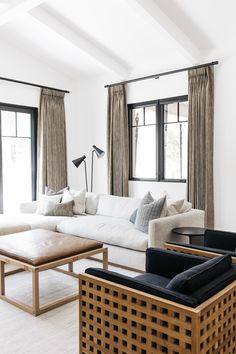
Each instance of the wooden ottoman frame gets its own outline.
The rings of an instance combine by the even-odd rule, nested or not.
[[[189,247],[185,247],[184,245],[181,245],[169,243],[165,243],[163,247],[167,250],[175,251],[181,253],[189,254],[199,256],[210,258],[213,258],[217,256],[221,256],[224,254],[213,252],[212,252],[208,250],[197,249]],[[233,265],[234,264],[236,264],[236,257],[232,256],[231,256]]]
[[[232,283],[196,308],[192,308],[148,294],[87,274],[79,274],[80,288],[80,354],[126,354],[130,353],[149,354],[165,353],[172,354],[210,354],[214,353],[221,354],[231,354],[236,353],[236,280]]]
[[[96,255],[97,254],[102,253],[103,261],[103,268],[106,269],[108,268],[108,248],[99,248],[94,250],[89,251],[50,262],[41,265],[35,266],[4,255],[0,255],[0,299],[1,299],[33,315],[37,316],[48,311],[75,300],[79,298],[78,292],[60,299],[50,304],[40,307],[39,294],[39,273],[50,269],[58,271],[74,277],[78,278],[78,274],[73,271],[73,262]],[[32,273],[32,306],[29,306],[11,298],[7,297],[5,293],[5,277],[12,274],[17,273],[24,270]],[[7,273],[5,273],[5,264],[10,264],[21,268]],[[67,264],[68,264],[68,270],[55,268]]]

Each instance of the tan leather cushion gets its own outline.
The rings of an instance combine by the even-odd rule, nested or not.
[[[67,257],[83,253],[100,248],[104,245],[101,242],[84,239],[79,237],[55,232],[42,229],[37,229],[18,233],[0,237],[0,254],[5,255],[9,257],[35,266],[44,264],[56,260],[63,259]]]

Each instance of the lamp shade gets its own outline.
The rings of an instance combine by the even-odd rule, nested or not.
[[[78,168],[82,162],[86,159],[86,157],[84,154],[83,156],[73,160],[74,161],[72,161],[74,165]]]
[[[104,156],[105,154],[105,152],[96,146],[94,145],[92,146],[98,158],[100,158]]]

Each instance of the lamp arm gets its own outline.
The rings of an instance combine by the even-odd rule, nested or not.
[[[83,163],[84,161],[85,172],[85,176],[86,188],[86,192],[88,192],[88,187],[87,172],[86,162],[84,159]]]
[[[93,168],[94,158],[94,154],[95,150],[92,150],[91,166],[91,188],[90,189],[92,193],[93,187]]]

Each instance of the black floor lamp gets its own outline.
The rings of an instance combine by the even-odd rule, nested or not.
[[[73,160],[74,161],[72,161],[74,165],[78,168],[82,162],[84,162],[85,172],[85,178],[86,186],[86,190],[88,193],[88,184],[87,175],[86,160],[85,162],[86,157],[84,154],[83,156]]]
[[[105,152],[99,148],[94,145],[91,147],[93,148],[92,152],[91,167],[91,193],[93,189],[93,158],[94,152],[95,152],[98,158],[102,158],[105,154]]]

